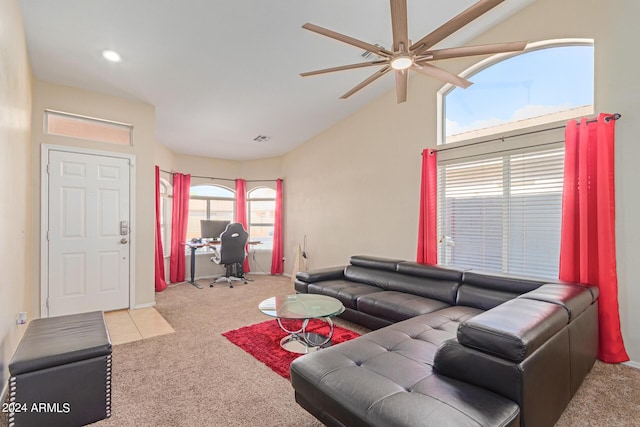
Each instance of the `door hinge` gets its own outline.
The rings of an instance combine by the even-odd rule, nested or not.
[[[50,239],[50,232],[51,231],[47,230],[46,235],[46,240],[49,241]]]
[[[49,297],[47,297],[46,302],[46,308],[49,309]]]
[[[46,167],[46,173],[49,174],[50,172],[50,164],[47,164]]]

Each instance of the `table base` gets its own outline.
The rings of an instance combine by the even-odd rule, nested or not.
[[[317,351],[322,348],[331,346],[331,341],[334,331],[334,326],[330,317],[323,318],[330,326],[330,330],[328,336],[310,332],[306,332],[306,328],[309,322],[309,319],[304,319],[301,328],[295,331],[291,331],[284,327],[279,317],[277,320],[281,329],[289,334],[289,335],[281,339],[280,344],[282,348],[293,353],[304,354]]]

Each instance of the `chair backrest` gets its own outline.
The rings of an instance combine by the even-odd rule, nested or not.
[[[243,262],[245,257],[245,248],[248,238],[248,234],[240,223],[230,223],[225,230],[220,236],[220,263],[225,265],[230,264]]]

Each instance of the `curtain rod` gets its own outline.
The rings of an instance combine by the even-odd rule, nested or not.
[[[193,178],[198,178],[215,180],[228,181],[235,182],[235,179],[222,178],[216,177],[200,176],[192,175]],[[264,179],[260,180],[246,180],[246,182],[275,182],[278,180],[274,179]],[[177,172],[166,171],[168,170],[166,170],[160,169],[161,172],[164,172],[172,175]]]
[[[491,142],[500,141],[504,141],[505,139],[534,134],[555,130],[564,129],[566,126],[556,126],[558,127],[549,128],[526,132],[492,139],[480,141],[459,146],[453,147],[434,148],[433,151],[438,152],[452,150]],[[609,122],[611,120],[618,120],[621,118],[621,114],[615,113],[604,118],[605,122]],[[591,119],[587,120],[587,124],[590,123],[597,122],[597,119]]]

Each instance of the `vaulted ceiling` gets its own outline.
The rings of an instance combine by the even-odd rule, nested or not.
[[[298,76],[301,72],[364,61],[361,50],[301,29],[302,24],[310,22],[365,41],[390,47],[392,38],[389,1],[385,0],[233,0],[62,0],[52,1],[20,0],[24,18],[28,49],[33,70],[37,79],[146,102],[156,107],[157,141],[178,153],[242,160],[280,156],[316,135],[394,87],[392,75],[382,78],[346,100],[337,98],[371,74],[372,69],[358,69],[305,78]],[[475,0],[408,0],[409,38],[417,40],[473,4]],[[438,47],[460,46],[535,0],[508,0],[442,42]],[[104,49],[116,50],[123,59],[118,63],[110,63],[101,56]],[[270,137],[265,141],[254,141],[260,135]]]

